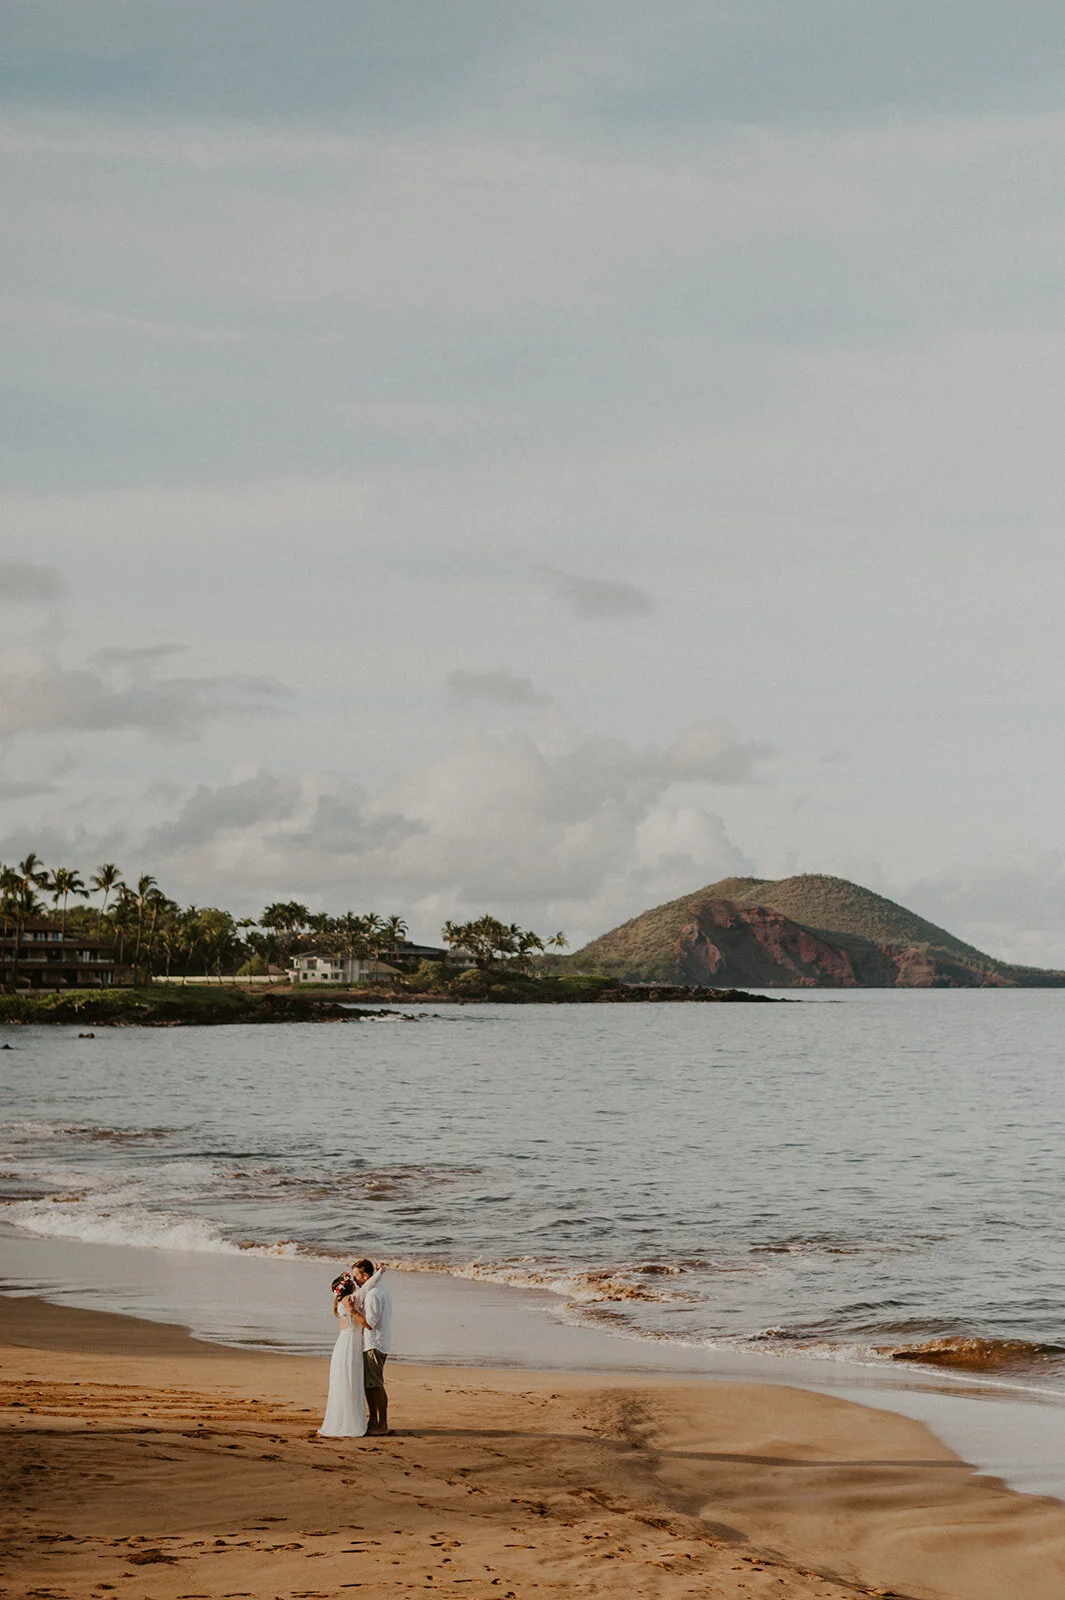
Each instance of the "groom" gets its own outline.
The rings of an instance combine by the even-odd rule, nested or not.
[[[360,1290],[361,1314],[355,1314],[363,1329],[363,1358],[364,1380],[369,1417],[367,1435],[388,1435],[388,1401],[384,1383],[384,1368],[391,1342],[391,1299],[389,1291],[382,1281],[384,1268],[376,1269],[371,1260],[364,1258],[352,1264],[352,1274]]]

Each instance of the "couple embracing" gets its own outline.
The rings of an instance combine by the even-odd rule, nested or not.
[[[331,1357],[327,1409],[318,1434],[329,1437],[356,1437],[388,1434],[387,1396],[384,1384],[384,1368],[391,1341],[391,1297],[382,1280],[384,1269],[363,1258],[333,1281],[333,1311],[342,1326]]]

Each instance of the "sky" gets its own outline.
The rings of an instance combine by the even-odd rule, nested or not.
[[[0,859],[152,872],[173,897],[253,915],[272,899],[404,915],[419,938],[483,910],[580,943],[646,908],[726,876],[836,872],[893,896],[996,956],[1065,967],[1062,693],[1065,481],[1065,11],[1045,2],[855,0],[529,0],[511,8],[486,0],[321,0],[311,8],[268,0],[6,0],[0,15],[3,363],[0,380]]]

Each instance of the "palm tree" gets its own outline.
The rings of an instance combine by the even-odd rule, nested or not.
[[[202,933],[199,908],[190,904],[180,915],[178,940],[183,956],[183,979],[187,980],[189,969],[193,962],[193,958]]]
[[[286,960],[292,940],[291,936],[307,926],[310,915],[308,908],[298,902],[274,902],[265,908],[259,920],[260,925],[271,930],[275,936],[275,949],[280,961]]]
[[[115,898],[111,913],[111,918],[118,944],[118,965],[125,965],[125,951],[128,937],[131,930],[136,911],[136,895],[123,881],[116,885]]]
[[[514,962],[520,972],[527,975],[531,968],[531,958],[534,953],[542,953],[544,949],[544,942],[534,931],[522,929],[516,924],[511,924],[508,930],[514,942]]]
[[[352,973],[356,960],[365,958],[368,954],[366,920],[349,910],[336,920],[336,935],[338,950],[346,959],[348,971],[348,982],[352,981]]]
[[[158,931],[159,942],[163,950],[165,962],[165,975],[169,979],[174,955],[180,948],[184,930],[183,915],[180,907],[175,902],[167,900],[160,909],[163,914]]]
[[[87,898],[89,893],[77,871],[64,867],[57,867],[52,874],[49,885],[54,909],[62,898],[63,906],[61,925],[64,935],[66,931],[68,898],[72,894]]]
[[[408,931],[408,926],[404,919],[396,914],[392,914],[385,921],[383,930],[387,941],[387,948],[390,955],[394,957],[398,945],[405,937]]]
[[[172,901],[159,888],[150,888],[145,895],[145,904],[150,913],[146,945],[147,975],[150,982],[153,974],[153,950],[157,923],[160,916],[178,912],[179,908],[176,902]]]
[[[249,917],[244,917],[239,919],[235,923],[235,927],[239,936],[242,938],[242,942],[245,948],[250,948],[247,943],[247,939],[243,937],[249,929],[257,927],[256,919]],[[240,975],[240,970],[235,974],[234,983]],[[252,976],[250,970],[248,976]],[[254,953],[251,959],[254,959]]]
[[[48,885],[48,873],[36,852],[30,851],[24,860],[16,866],[14,879],[16,930],[12,976],[12,987],[17,988],[17,970],[26,921],[31,917],[40,914],[43,909],[35,891]]]
[[[145,911],[148,904],[151,891],[157,887],[157,880],[151,874],[142,874],[138,880],[137,887],[134,898],[137,910],[137,933],[134,960],[134,968],[136,969],[140,953]]]
[[[16,906],[20,883],[18,875],[14,868],[0,864],[0,916],[3,933],[3,958],[6,965],[7,958],[7,942],[8,934],[16,915]]]
[[[213,963],[217,980],[222,983],[222,962],[232,956],[236,945],[236,927],[231,914],[219,908],[204,908],[199,914],[200,934],[206,948],[205,959],[205,976],[208,960]]]
[[[378,968],[380,955],[386,939],[386,923],[376,912],[368,912],[363,916],[364,935],[367,951],[375,977],[379,976]]]
[[[113,863],[104,863],[97,870],[90,880],[91,886],[101,892],[103,897],[100,914],[101,919],[106,918],[107,906],[112,890],[116,890],[122,883],[121,870]]]

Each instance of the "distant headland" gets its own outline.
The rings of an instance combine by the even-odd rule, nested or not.
[[[849,880],[815,873],[780,879],[728,878],[646,911],[568,955],[563,932],[547,937],[487,914],[462,923],[444,922],[440,945],[415,944],[399,914],[312,912],[298,901],[271,902],[255,920],[215,907],[179,906],[148,873],[127,884],[115,863],[105,863],[85,882],[73,867],[48,868],[33,852],[15,866],[0,866],[0,1020],[168,1026],[233,1021],[354,1020],[350,1002],[610,1003],[753,1000],[750,989],[830,987],[1064,987],[1065,973],[1010,964],[986,954],[904,907]],[[98,894],[99,905],[80,904]]]
[[[1015,965],[993,958],[895,902],[844,878],[808,873],[773,881],[747,877],[728,878],[647,911],[589,943],[569,957],[551,959],[552,968],[608,975],[624,983],[657,982],[768,987],[1065,987],[1065,972]]]

